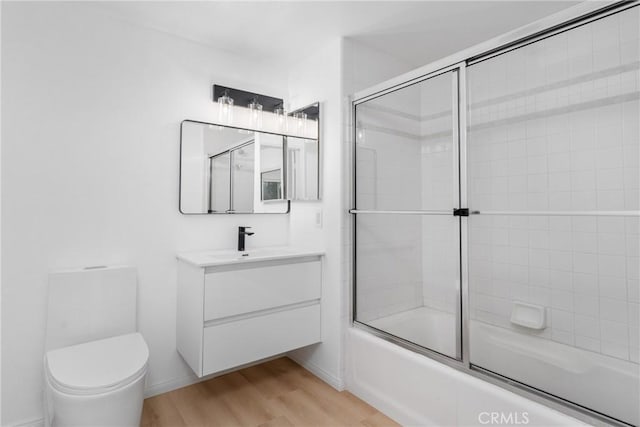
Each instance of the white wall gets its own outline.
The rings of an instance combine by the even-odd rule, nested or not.
[[[211,84],[218,83],[276,95],[287,95],[283,73],[200,45],[109,18],[93,11],[90,5],[78,3],[3,3],[2,24],[2,122],[2,228],[2,301],[3,425],[41,418],[42,362],[46,306],[47,272],[74,266],[122,263],[139,267],[139,327],[150,347],[149,389],[154,392],[190,380],[192,375],[175,350],[176,251],[234,247],[237,225],[251,225],[256,234],[247,240],[250,247],[288,243],[288,216],[182,216],[178,211],[179,123],[186,118],[208,121],[211,104]]]
[[[316,246],[321,242],[326,251],[323,268],[322,343],[294,352],[292,356],[306,367],[337,388],[342,388],[342,332],[345,321],[343,302],[346,294],[342,282],[342,224],[344,208],[342,202],[342,159],[341,138],[342,134],[341,61],[342,43],[340,39],[335,39],[290,69],[289,76],[289,97],[291,110],[306,106],[316,101],[320,101],[321,115],[320,143],[321,151],[321,202],[293,202],[290,216],[291,244],[299,246]],[[319,215],[320,226],[316,223]]]

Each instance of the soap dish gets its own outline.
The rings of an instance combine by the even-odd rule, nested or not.
[[[510,320],[513,324],[536,330],[541,330],[546,328],[546,312],[545,307],[537,305],[522,302],[514,301]]]

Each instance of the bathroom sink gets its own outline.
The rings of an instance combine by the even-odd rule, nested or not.
[[[302,249],[285,246],[281,247],[268,247],[251,249],[243,252],[235,250],[217,250],[186,252],[178,254],[176,258],[200,267],[235,264],[239,263],[263,261],[319,255],[323,255],[325,251],[309,249]]]

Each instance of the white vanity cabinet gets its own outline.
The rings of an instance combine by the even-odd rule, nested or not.
[[[281,253],[272,251],[249,253],[249,257],[242,257],[236,253],[220,252],[182,254],[178,256],[177,335],[177,349],[184,359],[199,377],[219,372],[321,341],[320,316],[322,269],[321,253],[288,251]]]

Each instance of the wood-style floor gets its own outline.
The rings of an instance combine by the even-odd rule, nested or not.
[[[141,427],[257,426],[264,427],[287,426],[398,426],[396,423],[372,407],[346,391],[337,391],[288,358],[281,358],[234,372],[145,400]]]

